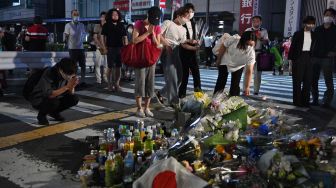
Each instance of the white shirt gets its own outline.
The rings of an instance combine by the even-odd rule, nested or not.
[[[303,47],[302,51],[310,51],[312,39],[311,38],[311,32],[309,31],[305,31],[304,34],[304,40]]]
[[[162,23],[161,30],[163,34],[164,37],[172,48],[174,48],[179,45],[184,43],[187,40],[186,35],[186,30],[182,25],[178,25],[173,22],[174,21],[167,20]]]
[[[212,47],[213,37],[211,36],[205,36],[204,39],[204,43],[205,47]]]
[[[64,35],[65,34],[69,35],[68,42],[68,48],[71,49],[84,49],[84,47],[83,43],[86,36],[86,33],[84,24],[79,22],[75,24],[74,22],[70,22],[65,25]]]
[[[190,38],[191,39],[193,39],[193,31],[191,22],[189,21],[190,22],[186,22],[186,26],[187,26]]]
[[[221,61],[221,65],[226,65],[228,69],[229,72],[234,72],[250,64],[254,64],[256,60],[254,48],[252,46],[248,46],[246,50],[242,50],[237,48],[237,44],[239,43],[240,37],[239,35],[229,36],[224,42],[224,46],[228,49],[227,50],[223,56]]]

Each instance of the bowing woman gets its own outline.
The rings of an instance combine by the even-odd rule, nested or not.
[[[226,84],[229,72],[231,73],[231,83],[229,95],[232,96],[236,96],[240,95],[240,88],[239,86],[244,67],[246,67],[244,89],[244,95],[250,95],[250,84],[252,76],[253,71],[253,67],[255,63],[255,52],[253,48],[256,42],[256,37],[254,32],[249,31],[245,31],[240,38],[240,35],[229,36],[223,40],[221,45],[218,51],[218,57],[217,61],[218,69],[218,76],[215,88],[214,93],[223,92]]]

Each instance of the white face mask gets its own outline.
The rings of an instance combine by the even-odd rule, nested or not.
[[[126,31],[128,31],[128,33],[132,33],[133,31],[134,30],[130,28]]]
[[[73,19],[74,22],[79,22],[79,16],[74,16]]]
[[[10,32],[15,32],[15,28],[11,27],[10,30]]]
[[[194,12],[190,13],[189,14],[189,20],[191,20],[194,16]]]
[[[334,20],[334,18],[330,16],[325,16],[324,19],[324,23],[328,23],[326,24],[330,23],[329,24],[333,22]]]

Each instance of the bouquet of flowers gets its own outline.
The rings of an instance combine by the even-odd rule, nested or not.
[[[195,92],[194,95],[187,97],[182,101],[182,109],[181,107],[182,112],[192,113],[192,116],[201,114],[205,108],[207,108],[211,101],[211,100],[207,93],[201,92]]]
[[[296,186],[303,183],[309,179],[309,176],[307,172],[300,162],[295,156],[291,155],[285,155],[278,151],[271,150],[267,152],[262,156],[258,162],[258,167],[275,187],[291,187]]]

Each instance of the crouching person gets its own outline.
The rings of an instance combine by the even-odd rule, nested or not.
[[[30,96],[30,101],[33,107],[39,111],[37,117],[39,125],[49,125],[49,122],[46,116],[48,115],[53,118],[57,121],[64,121],[64,118],[59,114],[63,111],[73,106],[77,105],[78,101],[79,101],[78,96],[75,95],[74,89],[80,81],[76,76],[76,71],[77,67],[75,62],[69,58],[64,58],[58,63],[54,67],[44,69],[36,85],[33,89]]]

